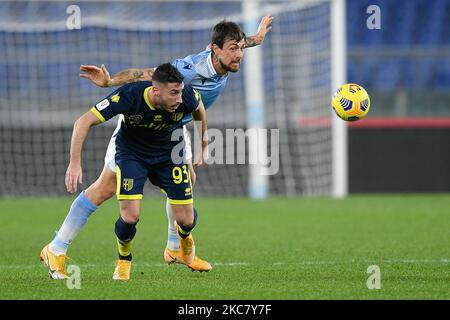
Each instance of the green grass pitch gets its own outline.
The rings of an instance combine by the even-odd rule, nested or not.
[[[50,280],[39,258],[40,249],[52,239],[55,231],[61,225],[73,198],[12,198],[0,199],[0,299],[259,299],[450,299],[450,194],[429,195],[369,195],[351,196],[343,200],[324,198],[273,198],[263,201],[256,201],[243,198],[195,198],[200,217],[194,233],[198,255],[210,261],[214,269],[208,273],[192,272],[183,265],[164,265],[162,255],[166,242],[166,220],[164,198],[148,198],[143,202],[141,218],[134,244],[132,278],[129,282],[116,282],[111,279],[116,255],[114,224],[118,214],[117,200],[111,200],[98,209],[69,249],[70,264],[79,266],[81,271],[81,290],[69,290],[65,281]],[[367,286],[368,268],[371,264],[380,267],[381,288],[369,290]]]

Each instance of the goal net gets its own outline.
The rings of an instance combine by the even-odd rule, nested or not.
[[[80,29],[67,29],[74,12],[67,9],[72,3],[61,1],[2,1],[0,7],[0,196],[31,195],[65,195],[64,177],[69,159],[70,139],[74,121],[94,104],[115,89],[100,88],[79,77],[80,64],[106,65],[111,74],[132,67],[141,68],[154,66],[201,51],[209,44],[211,27],[224,18],[245,25],[240,1],[158,1],[154,2],[78,1]],[[279,171],[268,177],[269,195],[326,195],[332,192],[332,131],[330,106],[331,88],[331,54],[330,1],[260,1],[260,18],[268,12],[275,16],[272,29],[262,46],[264,105],[265,126],[269,129],[279,129]],[[231,75],[224,93],[207,112],[208,126],[224,132],[228,129],[247,128],[246,119],[252,111],[246,105],[246,95],[250,94],[242,71]],[[197,170],[198,177],[196,191],[198,195],[244,196],[248,194],[249,164],[212,164]],[[112,120],[91,129],[83,151],[83,189],[95,180],[101,172],[106,148],[117,121]],[[145,194],[155,194],[160,192],[148,183]],[[249,150],[248,145],[245,149],[247,160]],[[245,55],[242,68],[246,67]]]

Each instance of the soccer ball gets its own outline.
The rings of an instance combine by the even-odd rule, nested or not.
[[[332,106],[337,115],[342,119],[346,121],[354,121],[359,120],[365,117],[369,111],[370,107],[370,99],[368,94],[364,88],[357,84],[349,83],[345,84],[338,89],[333,96]]]

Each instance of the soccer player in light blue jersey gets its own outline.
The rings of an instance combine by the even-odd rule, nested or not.
[[[189,85],[200,93],[205,109],[210,108],[224,89],[230,72],[238,72],[245,48],[260,45],[271,28],[273,18],[270,14],[262,18],[256,34],[247,38],[238,25],[228,21],[222,21],[213,27],[211,43],[205,51],[173,61],[173,65],[183,74],[185,84]],[[85,224],[88,218],[96,209],[101,204],[115,195],[116,191],[115,152],[115,137],[120,127],[120,121],[110,141],[105,158],[105,166],[99,178],[76,198],[63,224],[54,239],[49,245],[49,252],[64,261],[68,246],[69,246]],[[81,77],[89,79],[97,85],[103,87],[116,86],[138,81],[147,81],[152,79],[154,68],[135,69],[128,69],[111,76],[104,65],[100,67],[82,65],[80,69],[83,73]],[[174,215],[167,201],[168,229],[168,241],[164,253],[164,260],[169,263],[183,263],[194,271],[208,271],[212,268],[210,264],[196,256],[192,262],[187,263],[180,256],[180,247]],[[190,146],[190,138],[186,137],[186,158],[188,162],[193,158]],[[195,174],[191,161],[189,168],[192,184],[195,184]],[[192,117],[188,115],[182,119],[184,125],[191,121]],[[199,157],[199,166],[201,164],[203,157]],[[184,129],[187,135],[185,125]]]

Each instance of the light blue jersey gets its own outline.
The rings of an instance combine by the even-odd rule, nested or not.
[[[217,74],[213,66],[211,58],[211,50],[209,49],[194,55],[190,55],[182,59],[177,59],[172,63],[183,75],[185,84],[189,85],[200,92],[205,109],[208,109],[216,100],[223,90],[226,84],[228,78],[228,74],[222,75]],[[186,124],[192,120],[192,115],[190,114],[183,117],[183,124]]]

